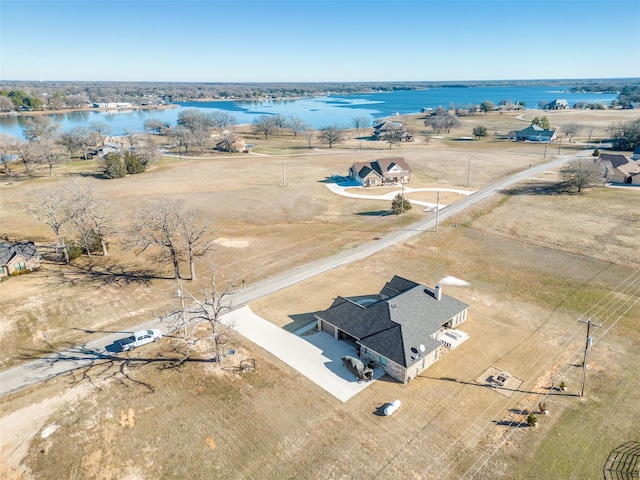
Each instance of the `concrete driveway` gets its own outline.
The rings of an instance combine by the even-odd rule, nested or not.
[[[310,380],[341,401],[345,402],[381,377],[384,373],[380,368],[374,369],[374,381],[358,383],[354,375],[342,364],[341,357],[346,355],[355,356],[355,350],[346,343],[337,341],[331,336],[322,332],[302,336],[291,333],[254,314],[249,307],[245,306],[222,316],[224,323],[234,326],[237,332],[277,357]]]

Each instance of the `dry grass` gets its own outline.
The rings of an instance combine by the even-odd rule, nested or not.
[[[637,346],[640,339],[637,304],[591,350],[587,400],[556,394],[550,398],[551,412],[536,430],[509,426],[509,421],[521,422],[552,383],[564,378],[575,394],[581,370],[572,366],[580,360],[585,328],[575,318],[601,300],[637,268],[637,221],[626,207],[637,200],[638,192],[596,188],[581,196],[554,194],[553,176],[545,174],[442,225],[438,233],[429,232],[381,252],[366,261],[329,272],[253,303],[251,309],[290,331],[307,322],[317,310],[327,308],[335,296],[375,293],[394,273],[432,285],[447,274],[470,281],[471,287],[446,286],[447,293],[472,305],[470,318],[462,327],[472,338],[405,387],[383,378],[343,405],[261,349],[237,339],[238,354],[224,366],[233,367],[242,356],[256,358],[258,371],[242,376],[207,363],[189,362],[178,368],[168,368],[169,339],[140,352],[147,360],[113,365],[118,382],[101,380],[111,372],[84,372],[101,388],[73,402],[50,403],[48,415],[30,418],[28,407],[69,390],[69,382],[86,384],[81,375],[61,378],[0,399],[1,418],[20,418],[25,428],[3,431],[2,462],[18,441],[29,445],[23,464],[34,478],[422,478],[459,478],[492,456],[476,478],[599,478],[608,451],[640,434],[635,422],[626,422],[640,413],[631,393],[639,389]],[[165,160],[145,175],[110,182],[89,178],[120,210],[123,225],[132,207],[166,196],[200,208],[215,223],[218,248],[213,259],[226,272],[254,281],[367,240],[424,214],[413,211],[405,218],[361,215],[389,207],[383,202],[348,199],[331,194],[320,181],[335,173],[345,173],[351,162],[386,155],[388,150],[358,150],[358,139],[336,151],[283,157],[220,157],[213,159]],[[161,278],[167,272],[156,265],[141,279],[138,274],[151,266],[114,241],[112,258],[83,261],[70,269],[48,263],[43,271],[0,284],[4,314],[0,318],[4,369],[31,349],[94,338],[86,330],[112,330],[135,324],[171,306],[175,282]],[[395,146],[391,154],[405,156],[414,168],[412,187],[464,186],[469,157],[472,161],[472,189],[543,159],[540,145],[481,142],[456,142],[446,140]],[[2,186],[0,221],[5,234],[51,241],[48,232],[20,213],[18,203],[50,179],[42,178]],[[477,384],[474,380],[492,365],[525,380],[523,391],[507,397]],[[381,404],[400,398],[404,406],[392,417],[377,416]],[[0,464],[0,477],[20,478],[14,464]],[[87,162],[58,169],[58,178],[81,169],[90,170]],[[229,183],[218,172],[233,171],[248,181]],[[287,160],[288,187],[280,187],[282,160]],[[60,427],[46,439],[40,434],[54,423]],[[275,138],[270,148],[292,149],[301,138],[281,148]]]

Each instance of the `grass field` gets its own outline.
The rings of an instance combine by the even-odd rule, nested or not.
[[[519,185],[442,225],[438,232],[428,232],[359,262],[316,277],[252,303],[252,310],[288,331],[330,304],[335,296],[374,293],[395,274],[431,285],[448,274],[471,282],[469,287],[445,286],[447,293],[471,305],[469,320],[459,327],[472,337],[405,387],[385,377],[343,405],[274,357],[237,337],[235,342],[238,353],[219,368],[210,363],[188,362],[178,368],[169,362],[169,340],[131,354],[131,360],[59,378],[0,399],[0,476],[11,478],[257,478],[471,478],[599,478],[608,453],[623,442],[640,439],[640,429],[634,421],[640,411],[633,394],[640,388],[638,348],[640,341],[638,290],[621,291],[620,282],[638,277],[638,212],[627,206],[640,203],[640,191],[598,188],[581,195],[559,194],[554,187],[557,176],[552,172]],[[163,161],[144,175],[108,182],[88,176],[120,212],[123,226],[131,209],[162,197],[175,198],[201,209],[214,224],[217,249],[212,258],[226,276],[239,274],[250,283],[371,239],[425,215],[415,210],[401,218],[371,214],[390,208],[386,201],[348,199],[331,194],[321,181],[335,173],[344,174],[353,161],[400,154],[413,166],[412,187],[465,187],[470,159],[472,189],[544,160],[541,145],[495,141],[459,142],[446,138],[388,148],[353,139],[335,149],[322,148],[303,155],[293,148],[305,140],[276,139],[260,144],[278,154]],[[64,268],[49,262],[42,271],[1,283],[3,311],[0,317],[2,369],[23,361],[25,355],[69,342],[82,342],[175,308],[175,284],[164,269],[128,252],[125,243],[115,238],[110,258],[95,257]],[[44,177],[2,185],[0,221],[6,237],[30,237],[48,245],[53,240],[47,231],[20,213],[19,204],[39,186],[53,181]],[[575,320],[588,312],[603,323],[590,354],[585,398],[578,399],[585,326]],[[521,389],[508,397],[474,381],[492,365],[525,380]],[[546,394],[551,413],[535,429],[517,426]],[[467,119],[503,130],[518,121],[514,114]],[[570,112],[603,129],[611,122],[611,112]],[[257,371],[240,376],[230,369],[244,356],[256,359]],[[379,416],[380,406],[397,398],[404,406],[392,417]],[[83,162],[59,168],[56,178],[95,167]],[[549,387],[563,379],[570,385],[567,394]],[[288,185],[282,187],[282,162],[286,162]],[[235,182],[218,175],[233,170]]]

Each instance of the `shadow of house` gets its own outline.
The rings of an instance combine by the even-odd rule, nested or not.
[[[442,288],[438,284],[434,289],[395,275],[383,288],[380,293],[380,299],[369,303],[353,301],[343,297],[336,298],[330,308],[315,315],[318,322],[318,330],[330,334],[337,340],[354,344],[363,362],[372,362],[380,367],[389,375],[404,384],[408,382],[434,363],[443,353],[443,349],[450,348],[444,345],[450,341],[446,334],[466,319],[469,305],[442,293]]]

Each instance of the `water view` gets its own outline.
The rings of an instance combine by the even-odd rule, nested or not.
[[[557,98],[566,99],[571,106],[579,102],[608,104],[618,95],[614,94],[580,93],[567,92],[568,87],[556,86],[551,87],[539,86],[515,87],[484,87],[462,88],[451,87],[422,90],[413,90],[345,95],[331,95],[320,97],[285,100],[193,102],[180,102],[173,108],[157,110],[101,111],[81,111],[50,115],[53,120],[60,123],[65,131],[77,126],[86,126],[95,120],[110,124],[113,135],[121,135],[127,131],[142,132],[144,120],[154,118],[175,126],[180,110],[187,108],[198,108],[206,113],[216,109],[233,115],[240,124],[251,124],[256,117],[266,114],[272,115],[295,116],[316,128],[335,124],[344,127],[350,127],[354,118],[364,116],[373,120],[390,116],[417,113],[423,108],[435,108],[439,106],[475,104],[488,100],[497,105],[500,101],[525,102],[528,108],[537,108],[539,101],[549,102]],[[0,131],[22,138],[22,127],[29,116],[0,116]]]

